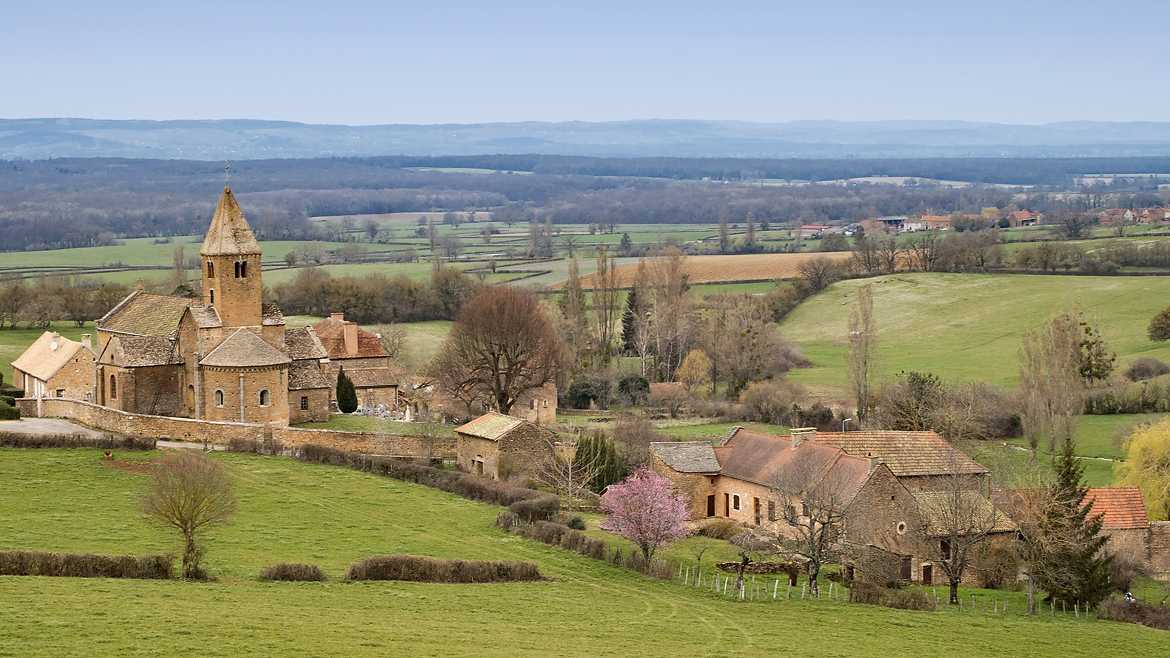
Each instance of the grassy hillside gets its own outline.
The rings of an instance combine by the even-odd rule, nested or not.
[[[441,492],[339,468],[301,464],[284,459],[221,454],[235,476],[241,506],[235,522],[212,533],[207,560],[218,581],[204,584],[0,576],[0,654],[27,656],[96,655],[551,655],[759,655],[782,650],[789,655],[949,655],[978,647],[980,655],[1049,655],[1156,654],[1166,641],[1165,633],[1134,626],[1058,618],[949,612],[920,613],[838,603],[797,601],[737,603],[676,584],[654,581],[577,555],[509,535],[491,526],[499,507],[469,502]],[[176,549],[173,535],[145,523],[135,509],[146,476],[102,465],[98,451],[7,451],[0,452],[0,547],[135,553]],[[548,578],[545,582],[463,586],[408,583],[348,583],[337,580],[347,563],[366,555],[399,551],[447,557],[534,559]],[[328,583],[264,584],[252,579],[260,567],[283,559],[317,562],[334,579]],[[118,455],[140,460],[151,455]]]
[[[783,333],[798,344],[815,366],[792,373],[792,378],[828,395],[843,396],[847,382],[846,349],[848,315],[858,287],[872,283],[879,336],[877,367],[879,378],[889,378],[904,370],[929,371],[952,381],[987,381],[1000,386],[1013,386],[1018,378],[1017,354],[1024,334],[1063,309],[1078,308],[1100,325],[1105,339],[1118,354],[1121,367],[1140,355],[1170,360],[1170,344],[1150,342],[1144,333],[1151,317],[1170,303],[1170,278],[936,274],[899,274],[838,283],[799,306],[782,324]]]

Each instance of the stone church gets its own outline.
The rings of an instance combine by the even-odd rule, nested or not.
[[[311,327],[287,330],[279,307],[262,302],[261,249],[233,193],[225,186],[200,251],[202,299],[197,303],[193,299],[133,292],[97,321],[97,354],[93,401],[128,412],[226,421],[286,424],[328,419],[332,384],[328,377],[326,349]]]

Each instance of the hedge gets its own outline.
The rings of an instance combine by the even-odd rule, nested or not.
[[[440,489],[470,499],[505,506],[511,506],[522,501],[529,501],[527,505],[520,506],[521,514],[528,520],[546,519],[559,512],[559,502],[556,497],[542,492],[460,472],[443,470],[412,461],[385,457],[376,457],[313,444],[306,444],[294,452],[294,457],[305,462],[343,466],[404,481]]]
[[[0,420],[16,420],[20,419],[21,415],[19,408],[5,404],[0,401]]]
[[[1170,607],[1139,601],[1132,601],[1128,602],[1120,599],[1111,599],[1101,604],[1097,612],[1098,618],[1144,625],[1150,627],[1165,630],[1170,630]]]
[[[0,447],[21,448],[87,448],[133,450],[155,450],[157,443],[155,439],[124,436],[105,435],[97,437],[80,434],[51,434],[47,435],[9,432],[0,432]]]
[[[280,563],[264,568],[258,578],[263,581],[326,581],[325,575],[318,566],[309,564],[291,563]]]
[[[90,577],[148,579],[173,579],[173,557],[168,555],[123,556],[59,553],[36,551],[9,550],[0,552],[0,575],[28,576]]]
[[[638,551],[623,552],[620,547],[611,548],[603,541],[589,536],[562,524],[548,521],[525,522],[521,517],[512,512],[502,512],[497,516],[496,525],[512,533],[553,546],[574,551],[582,555],[636,571],[656,578],[667,579],[672,578],[672,571],[667,563],[658,558],[647,562]]]
[[[347,580],[394,580],[445,583],[481,583],[542,580],[537,564],[531,562],[509,561],[445,560],[423,556],[405,555],[388,555],[371,557],[351,565],[346,574]]]

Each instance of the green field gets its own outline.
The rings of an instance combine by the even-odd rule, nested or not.
[[[504,533],[491,525],[499,509],[427,488],[342,469],[255,456],[216,455],[232,469],[241,506],[234,522],[211,533],[206,560],[217,581],[204,584],[96,579],[0,577],[0,656],[198,655],[648,655],[995,655],[1080,656],[1160,654],[1168,642],[1165,632],[1108,622],[1020,615],[1019,594],[999,593],[1012,599],[1012,614],[901,611],[826,601],[734,602],[675,583],[656,581],[605,564]],[[4,450],[0,454],[0,547],[115,553],[174,551],[178,545],[173,534],[148,524],[135,510],[146,476],[103,465],[98,450]],[[536,560],[548,581],[485,585],[436,585],[416,583],[347,583],[338,579],[350,561],[394,551],[451,558]],[[280,561],[308,561],[320,565],[333,580],[327,583],[269,584],[254,580],[259,568]],[[138,460],[152,454],[122,454],[120,458]],[[684,555],[681,546],[667,557]]]
[[[1138,355],[1170,360],[1170,344],[1150,342],[1145,331],[1150,318],[1170,303],[1170,277],[1077,277],[1026,275],[988,275],[919,273],[840,282],[800,305],[781,325],[782,332],[813,361],[813,367],[792,372],[791,378],[832,399],[844,399],[847,381],[846,362],[848,317],[858,286],[872,284],[879,337],[876,366],[879,380],[891,378],[901,371],[920,370],[954,381],[983,381],[1003,387],[1014,386],[1018,377],[1018,352],[1024,334],[1062,310],[1076,308],[1099,324],[1110,347],[1118,353],[1120,369]]]

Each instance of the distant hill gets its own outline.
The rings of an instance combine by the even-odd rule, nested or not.
[[[866,122],[802,121],[779,123],[685,120],[648,120],[605,122],[519,122],[511,123],[345,126],[257,120],[187,120],[163,121],[39,118],[35,119],[0,119],[0,159],[39,159],[65,157],[176,158],[204,160],[321,157],[326,156],[516,154],[520,153],[623,157],[870,158],[983,157],[1121,157],[1170,155],[1170,122],[1073,122],[1027,125],[950,121],[894,121]]]

